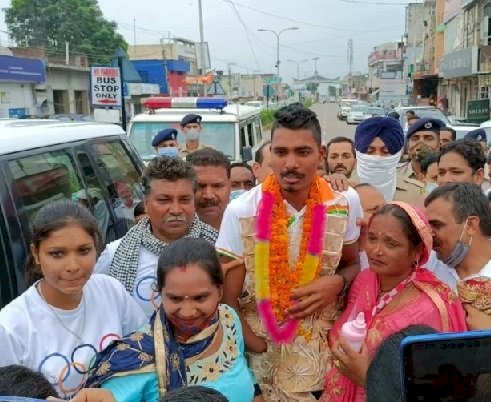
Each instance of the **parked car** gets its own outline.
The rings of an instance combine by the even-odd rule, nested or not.
[[[351,107],[351,108],[347,115],[347,116],[346,120],[347,124],[358,124],[362,122],[365,118],[365,116],[368,110],[368,105],[364,104],[356,104]]]
[[[457,139],[463,138],[467,132],[472,131],[480,126],[476,124],[466,123],[459,123],[451,122],[443,112],[439,109],[434,107],[426,106],[413,107],[409,106],[410,107],[397,107],[394,109],[400,116],[400,121],[402,128],[403,126],[404,133],[407,133],[408,127],[406,116],[406,112],[409,110],[413,110],[418,117],[423,118],[433,118],[438,119],[444,122],[446,126],[453,128],[457,134]]]
[[[245,106],[248,106],[258,108],[260,110],[264,109],[265,107],[265,105],[260,101],[249,101],[245,103]]]
[[[357,103],[359,101],[356,99],[342,99],[340,103],[338,112],[337,117],[340,120],[346,120],[348,114],[353,104]]]
[[[380,107],[369,106],[365,114],[364,119],[366,119],[377,116],[382,117],[386,116],[387,114],[384,108]]]
[[[29,233],[29,221],[41,207],[52,201],[64,198],[71,199],[86,206],[96,217],[106,243],[123,236],[132,224],[122,210],[124,194],[118,189],[124,185],[135,202],[143,196],[140,185],[143,164],[136,151],[127,140],[126,133],[117,125],[82,122],[66,122],[43,120],[1,120],[0,126],[0,229],[0,308],[26,289],[24,266],[30,242]]]

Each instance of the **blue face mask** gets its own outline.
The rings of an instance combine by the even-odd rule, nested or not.
[[[239,190],[235,190],[231,191],[229,201],[231,201],[237,198],[241,195],[247,192],[246,190],[242,189],[237,189]]]
[[[459,239],[456,243],[452,251],[447,258],[443,261],[446,265],[450,267],[455,268],[462,263],[467,256],[472,242],[472,237],[468,244],[463,244],[462,239],[466,225],[467,225],[467,219],[465,225],[464,223],[464,228]]]
[[[178,149],[175,147],[162,147],[158,149],[158,152],[159,156],[172,157],[178,157]]]

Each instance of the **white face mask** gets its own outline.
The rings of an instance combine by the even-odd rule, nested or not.
[[[392,202],[396,189],[396,183],[397,179],[396,174],[396,167],[399,162],[402,150],[394,155],[389,156],[369,155],[356,151],[357,164],[356,166],[358,175],[360,179],[360,183],[366,183],[371,185],[383,195],[386,202]]]

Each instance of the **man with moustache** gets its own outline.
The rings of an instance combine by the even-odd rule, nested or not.
[[[223,214],[229,201],[231,192],[231,165],[229,160],[223,153],[212,148],[205,148],[195,152],[187,157],[187,160],[195,170],[197,178],[197,189],[195,195],[196,212],[201,220],[219,231],[221,225]]]
[[[341,193],[335,192],[317,173],[318,164],[322,159],[325,151],[321,144],[321,128],[315,113],[300,104],[291,104],[276,112],[271,138],[271,165],[273,172],[263,183],[231,202],[226,209],[216,246],[221,256],[222,263],[243,259],[245,263],[227,273],[224,285],[224,301],[234,307],[241,316],[242,327],[250,365],[266,402],[305,402],[318,400],[323,388],[323,379],[330,365],[330,351],[326,336],[339,311],[338,297],[344,295],[351,281],[359,270],[358,243],[359,229],[356,223],[362,216],[360,202],[354,189]],[[300,330],[294,334],[292,340],[279,346],[268,326],[260,318],[259,298],[256,291],[256,280],[258,287],[269,286],[275,300],[272,305],[275,323],[280,322],[286,317],[299,321]],[[304,284],[290,277],[295,269],[303,271],[307,240],[312,236],[311,227],[316,224],[324,225],[318,233],[322,258],[318,272]],[[269,227],[271,234],[269,242],[271,253],[265,254],[260,251],[261,243],[257,238],[257,231]],[[257,260],[271,278],[269,282],[256,274]],[[312,216],[313,208],[327,215],[322,223]],[[269,201],[272,205],[269,212],[264,212]]]
[[[350,139],[346,137],[335,137],[326,146],[327,155],[328,173],[330,174],[337,173],[345,175],[349,180],[356,164],[356,156],[354,142]]]
[[[170,243],[184,237],[202,238],[214,244],[219,233],[211,226],[201,221],[196,213],[195,202],[195,192],[197,188],[197,181],[196,174],[192,166],[179,158],[171,157],[156,157],[149,163],[144,172],[142,181],[145,196],[144,203],[147,216],[130,229],[124,237],[108,244],[97,261],[94,272],[108,274],[118,279],[133,296],[147,314],[151,316],[160,302],[159,295],[154,293],[153,286],[156,281],[156,270],[159,256],[164,248]]]
[[[408,162],[402,163],[397,166],[397,194],[395,199],[398,200],[413,203],[419,199],[424,194],[425,188],[425,184],[419,180],[421,173],[421,153],[437,152],[440,146],[439,136],[440,130],[445,125],[441,120],[430,118],[421,118],[409,127],[406,138],[409,153],[411,160]]]

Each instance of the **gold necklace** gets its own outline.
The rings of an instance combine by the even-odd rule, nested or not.
[[[59,316],[51,305],[47,301],[44,296],[42,292],[41,285],[42,280],[35,286],[41,298],[46,304],[59,323],[65,330],[71,334],[76,338],[77,338],[81,345],[83,341],[82,337],[85,331],[86,321],[86,313],[85,298],[82,292],[82,300],[83,320],[81,330],[79,331],[81,335],[77,334],[76,332],[71,330],[63,321]]]

